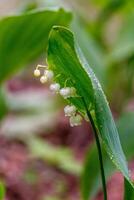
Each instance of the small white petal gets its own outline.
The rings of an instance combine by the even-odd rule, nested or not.
[[[71,127],[81,125],[82,121],[82,117],[79,115],[75,115],[77,116],[71,116],[70,119],[70,125]]]
[[[71,98],[69,97],[74,97],[76,94],[76,89],[73,87],[64,87],[66,88],[62,88],[60,91],[61,97],[62,95],[64,99]]]
[[[46,76],[41,76],[40,81],[42,84],[46,83],[48,80]]]
[[[55,83],[50,85],[50,90],[56,93],[58,93],[60,89],[60,84],[59,83]]]
[[[76,114],[76,108],[73,104],[72,106],[68,105],[64,108],[65,117],[66,116],[72,116]]]
[[[53,71],[51,70],[45,70],[44,75],[49,79],[47,80],[52,80],[54,75]]]
[[[65,87],[67,88],[62,88],[60,91],[61,97],[62,95],[64,99],[65,97],[65,99],[70,97],[71,93],[71,91],[69,87]]]
[[[34,71],[34,76],[38,77],[39,75],[40,77],[40,70],[36,69]]]

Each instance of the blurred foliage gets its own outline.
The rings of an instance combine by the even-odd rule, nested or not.
[[[0,200],[4,200],[5,196],[5,189],[4,182],[3,184],[0,180]]]
[[[81,171],[81,166],[79,162],[75,160],[74,156],[72,154],[71,150],[68,149],[63,147],[55,147],[52,145],[46,142],[44,142],[40,139],[36,137],[37,138],[33,138],[28,141],[28,146],[33,156],[40,158],[46,161],[50,164],[57,167],[66,172],[68,172],[72,174],[79,175]]]
[[[2,119],[6,114],[8,110],[8,105],[7,107],[6,99],[5,95],[4,88],[0,88],[0,120],[2,120]]]
[[[134,43],[133,39],[134,31],[134,13],[127,15],[125,19],[124,18],[123,26],[120,31],[119,35],[117,36],[117,40],[116,40],[114,45],[112,54],[111,55],[111,62],[118,62],[124,60],[128,58],[129,60],[134,54]]]
[[[58,198],[54,197],[45,197],[45,198],[41,200],[60,200]]]
[[[25,14],[23,14],[16,16],[4,17],[6,18],[1,19],[0,24],[0,69],[1,72],[0,75],[0,83],[7,78],[17,71],[18,71],[19,68],[24,66],[34,59],[38,57],[45,49],[47,44],[48,36],[50,30],[53,25],[58,24],[63,25],[67,25],[69,22],[71,18],[71,14],[66,12],[62,9],[61,9],[57,11],[50,10],[42,11],[44,10],[30,12]]]
[[[29,138],[34,134],[37,132],[42,133],[45,129],[46,134],[53,130],[56,124],[56,119],[59,112],[59,99],[55,97],[51,98],[50,94],[46,93],[43,89],[38,90],[26,89],[13,94],[6,89],[5,91],[4,89],[4,96],[6,100],[6,107],[8,104],[8,110],[12,114],[12,118],[8,117],[1,123],[1,130],[3,134],[4,135],[9,138],[15,138],[20,139]],[[3,117],[5,113],[7,109],[6,110],[3,104],[0,108],[4,112]],[[51,123],[53,120],[53,124]]]

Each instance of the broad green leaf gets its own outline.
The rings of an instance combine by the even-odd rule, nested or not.
[[[99,190],[101,185],[100,174],[100,170],[98,164],[98,156],[96,146],[94,143],[90,148],[88,153],[87,154],[82,172],[81,179],[81,187],[82,193],[85,199],[89,199],[95,196],[98,191]],[[125,151],[127,159],[132,159],[134,155],[134,149],[133,151],[134,141],[132,139],[134,132],[134,122],[133,124],[134,116],[134,112],[129,112],[131,113],[125,113],[119,118],[117,122],[117,126],[120,136],[121,141],[123,148]],[[104,150],[103,151],[103,157],[105,172],[107,179],[114,173],[115,169],[115,168],[112,164],[111,166],[111,162]]]
[[[61,84],[61,87],[67,86],[70,87],[75,87],[77,92],[77,96],[73,98],[69,98],[68,101],[76,106],[79,112],[84,115],[86,112],[85,106],[83,100],[83,98],[93,118],[97,128],[99,132],[103,143],[110,158],[118,169],[122,172],[126,179],[132,184],[129,175],[129,173],[126,161],[120,142],[117,129],[115,124],[110,110],[105,96],[99,83],[96,77],[83,55],[75,41],[74,37],[71,31],[63,27],[56,26],[52,28],[49,39],[48,52],[47,60],[50,68],[54,71],[55,75],[55,80]]]
[[[1,181],[0,184],[0,200],[4,200],[5,196],[5,188],[3,183]]]
[[[134,198],[134,192],[133,188],[132,188],[127,180],[124,180],[124,190],[125,188],[124,195],[124,200],[133,200]]]
[[[47,10],[35,11],[23,14],[16,16],[11,16],[4,18],[3,17],[0,21],[0,83],[17,71],[19,68],[27,64],[31,61],[36,58],[42,53],[46,46],[47,45],[48,37],[49,32],[52,26],[56,24],[59,25],[66,25],[70,22],[71,16],[70,12],[66,12],[62,9],[58,10]]]

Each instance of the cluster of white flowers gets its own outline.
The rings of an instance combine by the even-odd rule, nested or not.
[[[65,117],[66,116],[70,117],[75,115],[76,113],[76,108],[73,104],[72,106],[68,105],[64,108]]]
[[[64,109],[65,116],[71,117],[70,118],[69,122],[70,120],[70,125],[71,127],[81,125],[82,119],[82,118],[78,113],[77,115],[77,110],[75,106],[73,105],[67,105]]]
[[[47,81],[51,81],[53,78],[54,74],[52,70],[48,70],[47,68],[49,68],[47,66],[39,65],[37,65],[36,69],[34,71],[34,76],[39,77],[41,75],[40,68],[44,68],[44,73],[40,78],[40,82],[43,84],[47,82]]]
[[[38,77],[41,76],[40,78],[40,82],[43,84],[49,81],[52,81],[54,76],[54,74],[52,70],[49,70],[47,66],[39,65],[37,65],[36,69],[34,71],[34,76]],[[58,93],[65,99],[72,97],[75,97],[76,95],[76,89],[73,87],[67,87],[61,88],[60,84],[58,83],[52,83],[50,86],[50,90],[55,93]],[[71,117],[70,118],[70,125],[71,127],[81,125],[82,119],[82,118],[78,113],[77,115],[77,110],[75,106],[73,105],[67,105],[64,109],[65,116]],[[44,70],[44,72],[42,76],[41,75],[40,68],[43,68]]]

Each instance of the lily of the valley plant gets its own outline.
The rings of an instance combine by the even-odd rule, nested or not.
[[[101,175],[104,195],[104,199],[107,200],[107,196],[106,183],[103,162],[101,148],[101,141],[103,141],[104,146],[108,154],[115,165],[122,173],[124,176],[126,181],[133,187],[133,185],[130,179],[130,176],[126,161],[120,142],[117,129],[116,127],[110,110],[105,96],[100,84],[91,68],[85,59],[71,31],[62,26],[56,26],[52,28],[50,33],[47,52],[47,62],[48,66],[38,65],[34,72],[35,77],[40,77],[40,82],[43,84],[47,82],[51,83],[50,84],[50,90],[56,94],[60,94],[63,98],[67,100],[67,104],[64,109],[65,116],[69,117],[71,127],[81,125],[82,120],[83,118],[90,121],[93,128],[97,146],[100,165]],[[83,195],[84,200],[88,200],[87,195]]]

